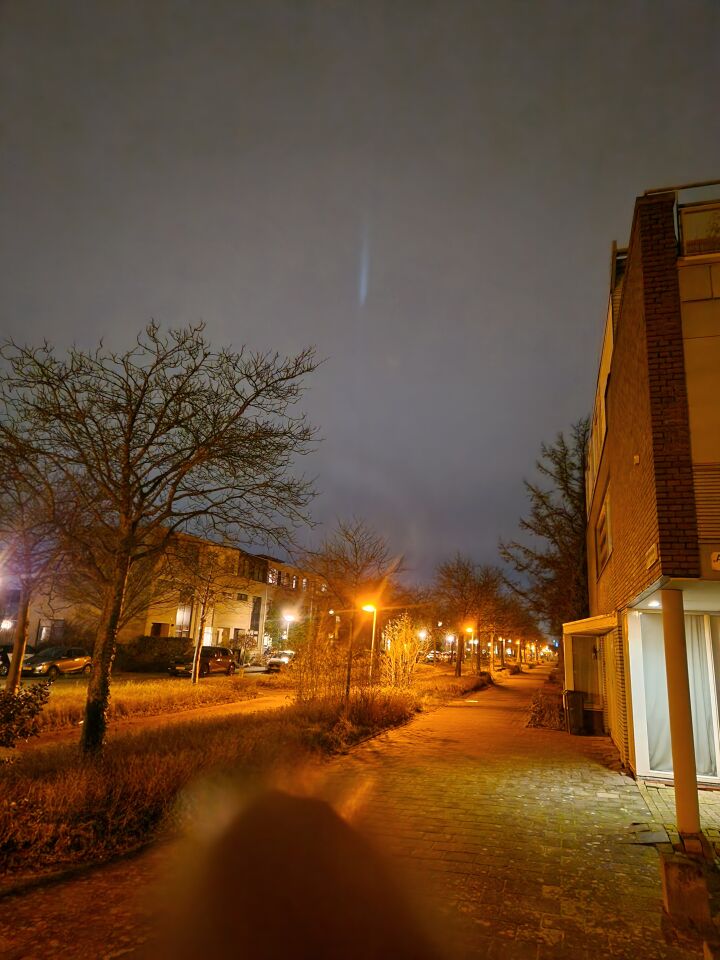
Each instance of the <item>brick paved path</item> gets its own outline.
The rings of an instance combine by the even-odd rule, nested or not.
[[[530,696],[545,676],[537,670],[417,718],[413,723],[365,744],[315,771],[312,791],[330,799],[352,823],[368,832],[382,851],[389,853],[436,935],[444,958],[571,958],[585,960],[609,957],[684,960],[703,956],[700,943],[666,943],[663,933],[657,851],[635,843],[632,825],[654,819],[635,783],[611,768],[615,753],[607,739],[574,737],[525,727]],[[95,960],[101,958],[150,956],[156,917],[151,889],[175,864],[172,849],[158,848],[137,859],[121,862],[57,886],[46,887],[4,902],[0,911],[0,957],[16,960]],[[112,909],[94,913],[91,904],[109,902]]]
[[[441,940],[457,957],[540,958],[682,958],[702,956],[701,943],[667,944],[663,935],[658,858],[655,848],[636,844],[632,825],[653,819],[634,781],[609,768],[616,754],[608,739],[571,737],[564,733],[526,728],[527,708],[541,671],[535,671],[421,717],[409,726],[368,743],[332,766],[324,794],[341,798],[340,805],[357,806],[353,821],[367,830],[381,848],[398,856],[406,874],[433,902],[428,908],[443,931]]]

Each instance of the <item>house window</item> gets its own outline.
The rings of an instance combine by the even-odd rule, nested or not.
[[[610,509],[609,494],[606,493],[598,518],[595,529],[596,562],[597,566],[597,575],[599,576],[606,564],[612,551],[612,545],[610,523]]]
[[[297,589],[298,583],[298,578],[295,574],[292,577],[292,588],[293,590]]]
[[[302,580],[302,591],[306,591],[308,587],[308,582],[307,578],[303,577]]]
[[[279,571],[275,568],[269,568],[267,578],[267,582],[274,585],[279,583]]]
[[[192,607],[192,603],[185,603],[177,608],[175,626],[175,637],[188,637],[190,634],[190,626]],[[161,635],[159,634],[151,634],[152,635]]]
[[[244,593],[238,593],[237,596],[237,601],[240,602],[247,602],[248,600],[248,594]]]

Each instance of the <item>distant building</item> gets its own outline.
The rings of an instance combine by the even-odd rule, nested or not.
[[[311,613],[323,594],[323,583],[306,571],[271,557],[251,554],[239,548],[181,535],[183,543],[197,548],[197,558],[200,566],[211,550],[222,558],[223,570],[221,595],[211,604],[203,632],[203,643],[262,650],[267,630],[274,636],[288,632],[282,614],[289,613],[298,620]],[[126,602],[126,616],[118,632],[118,643],[128,643],[143,637],[184,637],[195,639],[201,626],[199,595],[202,585],[182,587],[166,579],[161,563],[138,585],[131,584]],[[89,641],[93,634],[93,622],[98,613],[75,591],[51,586],[31,601],[27,642],[36,647],[57,643]],[[0,642],[11,642],[14,634],[19,593],[7,579],[0,593]]]
[[[610,733],[627,765],[639,776],[696,781],[688,765],[694,749],[698,781],[720,785],[720,353],[720,184],[702,185],[705,195],[712,191],[715,201],[699,199],[696,187],[647,192],[636,201],[628,250],[613,249],[609,300],[588,453],[587,484],[587,536],[590,618],[564,626],[566,686],[584,693],[586,720]],[[682,676],[686,659],[689,681]],[[687,711],[688,692],[693,716]]]

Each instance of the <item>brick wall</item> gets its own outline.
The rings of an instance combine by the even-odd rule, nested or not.
[[[659,540],[655,485],[647,344],[645,333],[645,310],[640,233],[634,228],[631,237],[623,292],[616,324],[615,341],[607,397],[608,430],[597,484],[589,517],[588,535],[591,614],[611,613],[642,591],[660,575],[659,563],[648,569],[646,563],[647,550]],[[594,531],[606,488],[610,495],[612,553],[602,573],[597,577],[594,543]]]
[[[670,194],[637,199],[623,292],[616,321],[616,334],[607,398],[608,430],[588,522],[588,557],[591,615],[607,613],[624,606],[662,575],[686,577],[699,576],[699,561],[677,266],[677,248],[674,227],[674,197]],[[612,555],[599,576],[596,567],[594,530],[607,488],[610,495]],[[649,565],[648,551],[657,548],[658,559]]]
[[[698,535],[695,506],[679,285],[677,267],[677,244],[674,227],[674,196],[666,194],[656,197],[639,199],[636,207],[644,276],[644,301],[659,537],[659,548],[662,572],[666,576],[699,577]]]

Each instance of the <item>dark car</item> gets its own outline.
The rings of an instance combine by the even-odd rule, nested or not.
[[[92,657],[81,647],[49,647],[35,653],[23,661],[22,676],[44,676],[52,680],[62,675],[81,674],[89,675],[92,667]]]
[[[200,660],[199,675],[204,678],[212,673],[223,673],[229,676],[235,672],[237,665],[231,650],[225,647],[203,646],[200,652]],[[185,655],[174,659],[168,669],[169,674],[177,676],[192,676],[192,671],[194,654],[192,650]]]
[[[0,644],[0,677],[5,677],[8,673],[13,654],[13,643]],[[25,662],[34,652],[34,648],[31,644],[27,644],[24,659]]]

